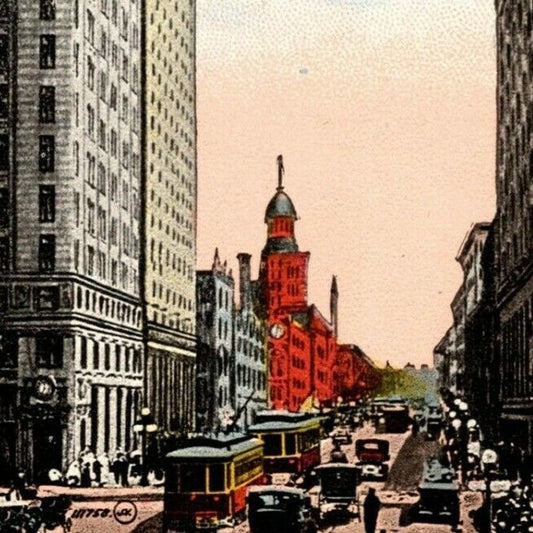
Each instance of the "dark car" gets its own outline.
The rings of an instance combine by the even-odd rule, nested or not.
[[[315,468],[319,481],[320,488],[319,495],[319,506],[320,518],[323,520],[339,518],[348,518],[359,514],[356,489],[358,474],[357,468],[353,465],[341,463],[327,463],[319,466]]]
[[[410,521],[430,523],[442,523],[456,526],[459,522],[459,514],[460,508],[458,488],[454,482],[440,483],[442,482],[423,482],[418,489],[420,497],[419,501],[411,508],[409,515]]]
[[[389,469],[387,462],[390,460],[389,449],[389,440],[372,438],[370,439],[358,439],[355,444],[355,455],[359,461],[355,465],[359,471],[360,479],[369,480],[379,480],[386,479]]]
[[[287,487],[268,485],[266,486],[254,486],[250,488],[247,499],[248,507],[248,520],[251,533],[313,533],[317,531],[316,523],[312,516],[310,497],[305,494],[303,490]]]
[[[455,528],[459,522],[460,509],[459,494],[459,488],[453,477],[453,471],[443,466],[436,460],[430,460],[424,467],[423,481],[418,488],[418,492],[420,496],[419,500],[408,511],[408,522],[441,523],[448,524]]]

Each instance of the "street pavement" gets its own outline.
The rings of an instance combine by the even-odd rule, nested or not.
[[[163,506],[161,489],[137,488],[124,489],[63,489],[62,493],[71,495],[74,499],[69,515],[72,533],[161,533],[161,518]],[[446,525],[414,523],[403,527],[399,526],[401,511],[417,500],[416,488],[421,478],[424,461],[438,452],[438,445],[432,441],[427,441],[420,435],[414,438],[408,432],[401,434],[382,434],[378,436],[390,441],[391,466],[387,482],[364,482],[358,486],[358,495],[361,507],[370,486],[374,487],[382,503],[376,533],[383,531],[390,533],[450,533],[451,527]],[[466,533],[475,533],[467,513],[481,504],[480,494],[465,491],[461,495],[461,518],[463,522],[462,531]],[[368,438],[374,436],[374,430],[369,424],[355,432],[352,444],[341,446],[350,463],[354,462],[355,440],[359,438]],[[322,529],[327,533],[364,533],[363,522],[355,518],[349,523],[332,526]],[[321,448],[322,461],[328,463],[332,449],[331,439],[322,441]],[[222,533],[248,533],[249,529],[246,521],[234,527]],[[312,502],[317,503],[317,487],[310,491]],[[61,489],[53,487],[45,490],[60,491]]]

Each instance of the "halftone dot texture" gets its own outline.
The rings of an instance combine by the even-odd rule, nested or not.
[[[371,355],[394,364],[430,362],[432,349],[452,322],[449,305],[463,275],[453,259],[471,222],[491,219],[494,211],[495,65],[494,3],[487,0],[198,0],[199,268],[209,267],[215,245],[234,267],[236,254],[242,250],[253,254],[255,274],[267,231],[263,223],[264,210],[276,187],[276,156],[283,153],[286,172],[284,183],[301,219],[297,222],[296,235],[301,250],[310,250],[310,301],[327,311],[331,273],[338,275],[340,341],[357,343]]]

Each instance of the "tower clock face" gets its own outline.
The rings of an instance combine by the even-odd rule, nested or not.
[[[270,335],[271,336],[276,339],[278,339],[282,337],[285,333],[285,329],[281,324],[277,323],[276,323],[271,326],[269,331]]]

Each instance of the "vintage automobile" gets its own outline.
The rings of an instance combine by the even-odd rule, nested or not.
[[[459,501],[458,487],[456,483],[452,481],[446,482],[434,482],[424,481],[418,488],[420,499],[411,510],[411,521],[434,523],[443,523],[448,524],[455,528],[459,522],[459,510],[460,506]]]
[[[372,438],[370,439],[357,439],[355,445],[355,454],[358,460],[355,465],[359,472],[359,476],[361,480],[381,480],[386,479],[389,469],[387,462],[390,460],[389,449],[389,440]]]
[[[71,504],[71,499],[66,496],[48,496],[44,497],[39,497],[32,500],[12,499],[0,498],[0,531],[22,531],[26,532],[47,530],[54,530],[61,527],[64,532],[69,530],[71,519],[67,517],[68,510]]]
[[[352,444],[352,439],[351,428],[346,425],[342,425],[337,427],[331,432],[329,436],[331,437],[334,442],[338,442],[340,444]]]
[[[360,516],[356,489],[358,477],[358,469],[353,465],[341,463],[329,463],[318,466],[315,470],[319,480],[319,506],[320,520],[325,521],[336,519],[349,519],[354,516]]]
[[[247,498],[248,522],[251,533],[306,533],[317,532],[316,523],[312,515],[311,498],[302,490],[289,487],[267,485],[250,487]]]
[[[425,465],[423,480],[418,489],[419,499],[408,511],[407,517],[409,522],[439,523],[448,524],[455,528],[458,525],[460,512],[459,493],[459,488],[453,477],[453,471],[443,466],[438,461],[434,460]]]

